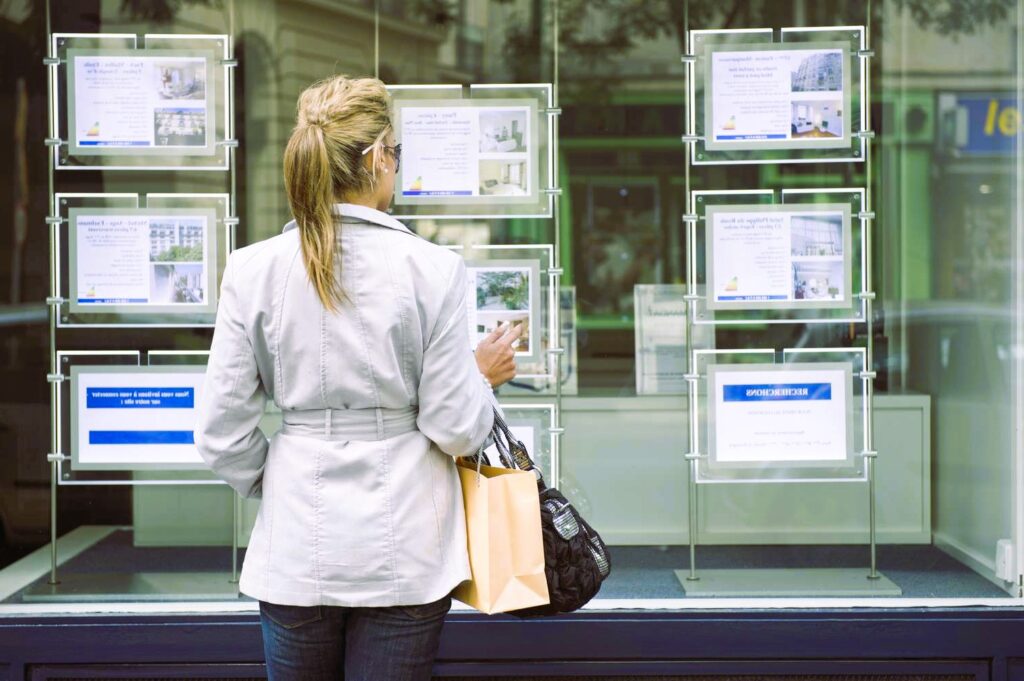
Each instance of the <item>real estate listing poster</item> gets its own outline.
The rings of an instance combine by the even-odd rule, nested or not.
[[[151,469],[202,469],[206,467],[195,446],[193,432],[205,370],[204,366],[134,366],[75,366],[71,368],[71,412],[72,466],[77,469],[120,470]]]
[[[530,99],[504,100],[487,100],[486,105],[464,100],[395,100],[397,137],[402,146],[402,160],[395,195],[395,205],[438,204],[508,204],[537,202],[538,182],[537,102]]]
[[[795,363],[784,365],[712,365],[708,367],[709,399],[709,442],[710,462],[717,467],[760,467],[784,463],[788,466],[833,467],[853,462],[852,363]]]
[[[180,50],[97,50],[69,49],[68,54],[68,99],[67,106],[71,153],[75,155],[211,155],[215,153],[214,135],[215,95],[212,76],[212,53]]]
[[[518,325],[522,328],[521,336],[515,343],[516,359],[529,360],[538,357],[541,334],[540,323],[540,261],[532,259],[467,262],[467,318],[471,348],[475,349],[478,343],[501,324]]]
[[[72,313],[173,314],[216,313],[217,263],[216,212],[211,209],[142,209],[74,208],[69,211],[69,273],[70,309]]]
[[[824,148],[849,147],[851,138],[851,84],[849,44],[836,43],[807,43],[797,47],[787,44],[770,44],[734,45],[711,48],[706,65],[705,130],[705,147],[711,150]]]
[[[850,308],[852,299],[851,209],[848,204],[790,204],[786,205],[719,205],[707,207],[705,240],[707,275],[707,307],[712,310],[803,309]]]

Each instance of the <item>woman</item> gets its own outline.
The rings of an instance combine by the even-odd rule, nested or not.
[[[270,679],[428,679],[453,587],[470,576],[461,492],[453,458],[478,452],[493,423],[491,388],[513,377],[516,329],[497,329],[472,354],[467,326],[465,265],[457,254],[421,239],[384,213],[391,201],[401,148],[394,145],[388,94],[380,80],[334,77],[310,87],[299,97],[297,122],[284,155],[285,183],[294,220],[281,235],[232,252],[226,267],[196,434],[197,448],[215,472],[245,497],[263,497],[241,574],[240,591],[258,600]],[[268,394],[282,410],[284,425],[269,443],[257,428]]]

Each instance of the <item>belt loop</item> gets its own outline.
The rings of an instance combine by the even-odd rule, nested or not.
[[[332,409],[328,407],[325,409],[324,416],[324,431],[325,437],[330,438],[332,433]]]
[[[385,439],[385,433],[383,416],[383,412],[381,408],[376,408],[375,411],[376,415],[377,427],[377,435],[379,441]]]

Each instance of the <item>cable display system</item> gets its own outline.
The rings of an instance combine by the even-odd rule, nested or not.
[[[119,583],[92,584],[88,575],[66,576],[63,585],[57,574],[57,496],[62,487],[120,485],[220,485],[197,454],[192,433],[207,352],[203,350],[81,349],[84,329],[102,330],[103,347],[132,347],[141,328],[209,328],[214,324],[220,278],[235,241],[237,218],[234,109],[234,59],[231,33],[198,35],[53,33],[48,23],[47,83],[48,87],[48,158],[50,271],[49,310],[51,426],[49,460],[51,477],[51,566],[48,584],[25,597],[39,599],[110,590],[137,595],[129,574]],[[123,178],[142,180],[145,173],[218,173],[228,190],[220,193],[85,193],[63,190],[63,184],[73,188],[77,170],[132,171]],[[235,588],[227,578],[209,593],[222,596]]]
[[[899,596],[902,590],[877,570],[876,547],[874,413],[872,243],[873,232],[869,26],[726,30],[691,30],[687,27],[685,135],[686,247],[686,390],[688,398],[688,515],[690,566],[675,572],[689,597],[803,596]],[[869,568],[743,569],[697,569],[699,489],[707,484],[807,484],[843,481],[867,484]],[[692,190],[691,168],[705,165],[862,162],[867,178],[864,187],[785,190]],[[694,348],[697,329],[727,325],[824,324],[840,322],[863,327],[866,347]]]
[[[141,599],[180,595],[181,580],[128,574],[95,578],[57,574],[57,500],[60,489],[76,486],[224,485],[206,469],[193,444],[192,430],[208,349],[132,350],[146,329],[208,329],[215,323],[219,285],[238,227],[236,177],[234,3],[228,0],[226,34],[180,35],[52,32],[47,12],[48,133],[45,143],[48,162],[50,271],[49,308],[51,429],[48,459],[51,476],[51,567],[48,583],[26,593],[27,600],[61,599],[73,594],[128,594]],[[396,185],[394,216],[414,220],[541,220],[554,236],[531,244],[493,243],[484,221],[485,238],[460,245],[467,262],[471,340],[507,320],[526,325],[516,353],[520,382],[509,389],[543,397],[525,404],[501,399],[554,485],[558,479],[562,395],[573,315],[572,292],[562,291],[558,171],[558,5],[552,15],[552,82],[536,84],[449,86],[392,86],[397,136],[406,151]],[[218,173],[229,190],[216,193],[75,192],[75,181],[82,170],[121,172],[120,179],[141,181],[160,173],[201,173],[204,181]],[[243,505],[234,496],[231,580],[193,574],[197,598],[231,597],[237,579]],[[81,342],[102,329],[103,343]],[[138,588],[144,581],[154,592]]]

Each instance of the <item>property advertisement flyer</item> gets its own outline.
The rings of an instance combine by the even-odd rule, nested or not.
[[[706,213],[706,256],[709,290],[708,305],[709,309],[850,308],[852,274],[850,224],[850,207],[846,204],[818,204],[813,206],[708,206]]]
[[[710,402],[710,454],[716,464],[756,465],[786,462],[814,463],[829,465],[847,461],[852,454],[852,365],[840,363],[814,364],[802,363],[781,368],[774,366],[711,365],[708,372],[709,390],[713,396]]]
[[[537,193],[533,120],[533,107],[526,105],[478,106],[441,106],[406,103],[399,108],[399,139],[402,145],[402,162],[395,199],[398,204],[420,203],[427,199],[495,201],[528,199]]]
[[[165,213],[145,210],[72,209],[70,219],[70,279],[71,305],[74,312],[96,313],[103,312],[182,313],[212,311],[216,308],[216,241],[211,226],[214,220],[213,214],[169,211]]]
[[[177,154],[192,155],[213,153],[213,92],[210,81],[210,62],[206,56],[184,56],[190,53],[171,50],[108,51],[69,50],[69,123],[72,153],[82,155],[150,154],[159,148]]]
[[[505,323],[522,326],[522,333],[515,346],[517,357],[535,356],[537,352],[538,336],[537,314],[539,303],[539,264],[535,261],[519,260],[467,263],[467,318],[471,348],[475,349],[479,342],[496,328]]]
[[[778,149],[807,147],[830,148],[850,146],[850,75],[848,71],[848,46],[837,43],[829,48],[823,46],[792,48],[788,46],[762,45],[713,50],[708,61],[707,83],[709,97],[706,103],[705,140],[707,149]]]
[[[194,444],[193,432],[205,368],[198,366],[170,366],[148,367],[74,366],[71,371],[72,409],[72,465],[81,469],[206,468]]]

